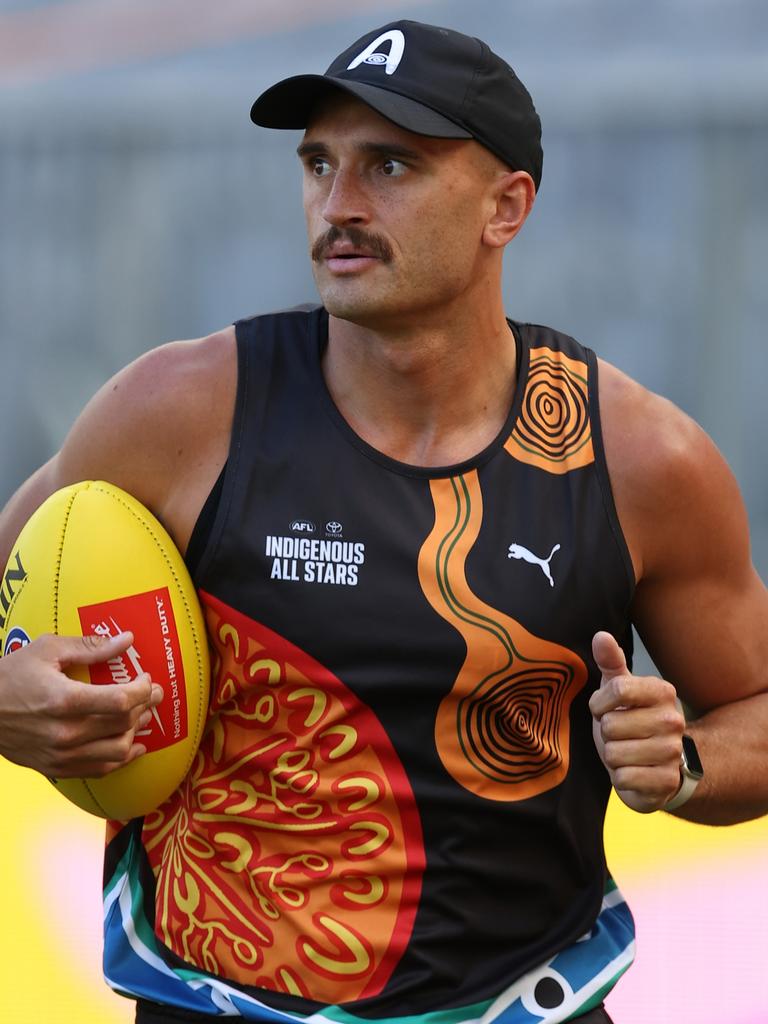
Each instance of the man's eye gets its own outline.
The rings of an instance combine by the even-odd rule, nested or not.
[[[405,164],[395,159],[385,159],[382,164],[382,173],[386,176],[400,176],[404,174],[407,169]]]
[[[315,157],[311,163],[311,172],[316,177],[322,177],[328,174],[331,168],[329,162],[323,158]]]

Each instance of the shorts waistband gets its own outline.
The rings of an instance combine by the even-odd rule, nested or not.
[[[202,1014],[181,1008],[158,1004],[147,1000],[138,999],[135,1020],[137,1024],[205,1024],[216,1019],[225,1019],[232,1020],[236,1018],[223,1018],[219,1015]],[[571,1018],[572,1024],[613,1024],[612,1020],[602,1004],[575,1018]],[[375,1024],[375,1020],[370,1023]]]

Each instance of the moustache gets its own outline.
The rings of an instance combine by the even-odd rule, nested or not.
[[[346,240],[356,249],[361,249],[373,256],[387,262],[391,260],[393,256],[392,248],[385,238],[374,234],[370,234],[354,226],[350,226],[344,229],[333,226],[314,242],[311,249],[311,257],[314,263],[322,260],[331,248],[339,241]]]

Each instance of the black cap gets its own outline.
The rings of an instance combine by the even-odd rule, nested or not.
[[[289,77],[266,90],[252,105],[251,120],[264,127],[290,129],[306,128],[317,100],[336,88],[352,94],[394,123],[417,134],[449,138],[474,138],[515,170],[528,171],[538,190],[542,171],[541,124],[528,91],[508,64],[480,40],[452,30],[412,21],[395,21],[365,34],[333,61],[325,73]]]

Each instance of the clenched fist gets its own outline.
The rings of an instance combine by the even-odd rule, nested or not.
[[[593,656],[602,675],[600,688],[594,692],[589,703],[593,719],[593,735],[599,755],[609,773],[613,787],[626,806],[645,814],[660,809],[676,794],[680,785],[680,765],[685,719],[680,709],[674,686],[662,679],[651,676],[636,676],[629,672],[623,651],[613,636],[606,632],[598,632],[593,639]]]

